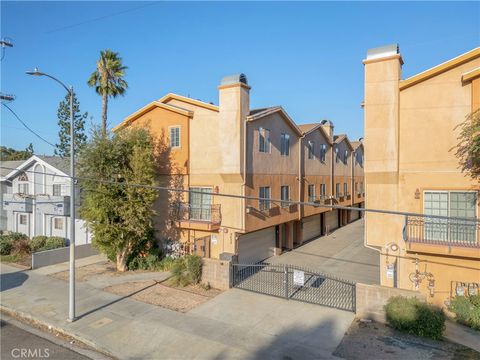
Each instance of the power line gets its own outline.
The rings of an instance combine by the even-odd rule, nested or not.
[[[18,115],[7,105],[4,103],[1,104],[6,107],[14,116],[24,127],[34,135],[49,145],[55,148],[56,148],[56,145],[53,144],[44,138],[36,132],[29,127],[26,123],[22,121]]]
[[[312,202],[307,202],[292,200],[285,200],[232,194],[218,193],[213,193],[210,195],[214,196],[249,200],[262,201],[266,201],[274,203],[286,203],[294,205],[300,205],[333,209],[350,210],[365,212],[386,214],[390,215],[409,216],[425,217],[437,219],[451,220],[468,221],[466,222],[479,221],[474,218],[470,218],[452,217],[436,215],[427,215],[419,213],[405,212],[389,210],[372,209],[338,205],[334,205],[320,204]],[[135,184],[122,182],[118,182],[110,180],[103,180],[95,178],[83,177],[75,177],[74,180],[82,180],[127,187],[146,188],[155,190],[168,191],[182,193],[204,194],[200,191],[151,185],[141,184]],[[44,174],[44,172],[26,170],[23,172]],[[18,170],[15,168],[0,166],[0,168],[12,170]],[[67,175],[60,175],[56,174],[55,176],[68,178],[72,178]]]

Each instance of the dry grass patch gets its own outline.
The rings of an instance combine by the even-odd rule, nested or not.
[[[103,290],[121,296],[127,296],[139,301],[159,306],[184,313],[198,306],[221,293],[221,291],[216,289],[206,289],[199,285],[190,285],[183,287],[173,287],[169,281],[159,282],[153,280],[138,282],[131,282],[107,287]]]
[[[76,281],[81,282],[87,281],[90,277],[95,276],[107,274],[116,275],[117,273],[115,264],[109,261],[106,261],[79,267],[75,269],[75,275]],[[69,281],[69,272],[67,269],[66,271],[62,271],[50,275],[51,277],[65,281]]]

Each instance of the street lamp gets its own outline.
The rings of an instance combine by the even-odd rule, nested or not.
[[[74,152],[75,148],[74,139],[74,124],[73,101],[74,92],[73,91],[73,85],[69,88],[62,82],[56,78],[48,74],[41,72],[36,68],[32,71],[27,71],[26,74],[34,76],[45,76],[50,78],[63,86],[70,96],[70,154],[70,212],[70,243],[69,247],[70,249],[69,272],[69,314],[68,321],[72,322],[76,320],[75,313],[75,161]]]

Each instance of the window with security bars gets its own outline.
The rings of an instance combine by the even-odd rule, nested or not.
[[[468,221],[468,219],[476,219],[477,196],[476,192],[444,191],[425,191],[424,196],[424,214],[428,215],[449,217],[453,219],[436,218],[427,216],[424,220],[424,238],[427,240],[461,242],[466,241],[468,242],[476,240],[476,225],[474,221]]]
[[[286,156],[290,155],[289,154],[290,144],[290,135],[288,134],[282,133],[281,136],[281,155]]]
[[[270,209],[270,187],[260,187],[259,190],[259,199],[260,197],[259,204],[259,209],[262,211]]]
[[[260,127],[258,131],[259,137],[259,152],[268,153],[270,153],[270,130]]]
[[[282,199],[281,206],[284,207],[284,208],[287,207],[290,205],[288,201],[290,200],[289,193],[289,186],[281,186],[281,201]]]
[[[179,148],[180,146],[180,127],[176,126],[174,127],[170,127],[170,147],[173,148]]]

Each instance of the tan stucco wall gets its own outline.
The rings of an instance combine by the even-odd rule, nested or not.
[[[399,59],[394,57],[386,60],[365,61],[365,164],[366,208],[423,213],[423,190],[479,190],[480,186],[461,173],[452,148],[457,144],[458,126],[472,109],[472,91],[470,83],[462,84],[461,74],[480,66],[478,58],[399,91],[401,68]],[[408,276],[415,271],[415,258],[420,260],[419,270],[431,272],[435,281],[434,295],[427,300],[441,306],[449,298],[452,281],[480,282],[479,258],[461,258],[447,252],[438,255],[409,251],[403,239],[402,232],[405,220],[403,216],[367,213],[365,231],[367,244],[380,247],[385,254],[385,245],[393,242],[400,246],[399,254],[390,255],[389,262],[397,261],[397,286],[414,291],[414,286]],[[387,258],[381,255],[381,285],[394,286],[394,280],[386,277]],[[419,288],[424,293],[428,293],[426,279]],[[433,248],[421,250],[435,253]],[[421,197],[415,198],[417,188]]]

